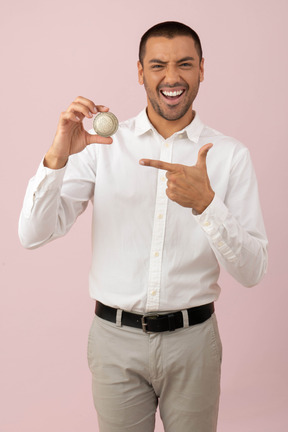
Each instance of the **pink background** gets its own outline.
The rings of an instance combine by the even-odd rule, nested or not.
[[[123,120],[139,112],[145,105],[145,92],[137,83],[136,61],[139,39],[146,29],[158,22],[171,19],[185,22],[198,32],[202,41],[206,60],[206,74],[195,107],[206,124],[240,139],[250,149],[259,181],[263,211],[270,243],[269,273],[260,285],[252,289],[243,288],[226,274],[222,274],[222,295],[216,306],[224,348],[222,392],[218,432],[283,432],[288,429],[287,328],[287,171],[287,39],[287,0],[150,0],[143,2],[132,0],[83,0],[79,2],[68,0],[18,0],[1,4],[1,203],[1,303],[0,432],[58,431],[81,432],[97,432],[97,423],[91,395],[91,381],[86,359],[87,334],[93,315],[93,304],[88,294],[88,273],[90,262],[90,227],[91,205],[65,238],[35,251],[26,251],[19,244],[17,232],[18,219],[27,182],[34,173],[42,156],[51,144],[60,112],[65,109],[76,96],[82,95],[109,106]],[[158,419],[157,432],[164,430]]]

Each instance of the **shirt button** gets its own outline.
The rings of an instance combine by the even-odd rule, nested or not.
[[[167,142],[165,144],[166,149],[167,148],[171,145]]]
[[[159,252],[155,252],[154,255],[155,257],[159,257]]]
[[[156,291],[154,290],[152,291],[151,292],[151,296],[155,296],[156,295]]]
[[[163,214],[158,214],[158,219],[163,219]]]
[[[212,224],[208,221],[207,220],[204,224],[204,226],[208,226],[207,227],[211,225]]]
[[[166,177],[164,176],[162,176],[161,179],[162,182],[165,181]]]
[[[224,246],[222,245],[224,244],[223,241],[219,241],[217,245],[218,245],[218,247]]]

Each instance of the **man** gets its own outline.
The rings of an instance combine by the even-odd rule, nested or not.
[[[94,207],[92,239],[93,253],[90,277],[90,295],[96,302],[96,313],[89,333],[88,360],[93,379],[93,395],[101,432],[153,432],[157,403],[166,432],[216,432],[220,385],[221,345],[214,309],[220,290],[218,284],[219,264],[244,286],[256,285],[265,274],[267,263],[267,242],[259,202],[256,179],[247,149],[237,141],[205,126],[192,108],[200,83],[204,77],[204,64],[200,40],[194,31],[181,23],[165,22],[152,27],[142,36],[139,52],[138,73],[139,83],[144,85],[147,95],[147,108],[136,117],[121,124],[113,140],[88,133],[83,129],[82,120],[109,109],[83,97],[78,97],[61,116],[54,141],[27,190],[19,225],[20,238],[24,247],[35,248],[65,234],[92,199]]]

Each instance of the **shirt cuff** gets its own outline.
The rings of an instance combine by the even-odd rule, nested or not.
[[[44,191],[52,189],[56,189],[62,185],[63,180],[67,165],[60,169],[51,169],[44,166],[44,157],[39,166],[35,176],[33,180],[35,191],[40,191],[40,189]]]
[[[43,158],[34,177],[30,180],[27,188],[23,205],[23,215],[26,217],[30,217],[36,199],[43,197],[47,191],[53,191],[60,190],[62,185],[66,167],[62,168],[58,170],[54,170],[44,166],[43,162],[45,158]]]
[[[209,232],[218,226],[223,223],[227,216],[228,210],[224,203],[218,198],[215,193],[213,200],[205,210],[199,215],[194,209],[192,212],[196,219],[205,231]]]
[[[237,258],[231,247],[229,244],[225,227],[225,222],[229,216],[229,213],[228,209],[221,199],[215,195],[214,198],[208,207],[200,214],[198,214],[194,211],[191,211],[196,219],[203,230],[210,239],[213,246],[227,261],[234,262]]]

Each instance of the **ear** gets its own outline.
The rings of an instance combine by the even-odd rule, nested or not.
[[[203,57],[200,63],[200,81],[201,83],[204,79],[204,59]]]
[[[143,67],[140,61],[137,62],[138,74],[138,81],[140,85],[143,85],[144,84],[143,75]]]

